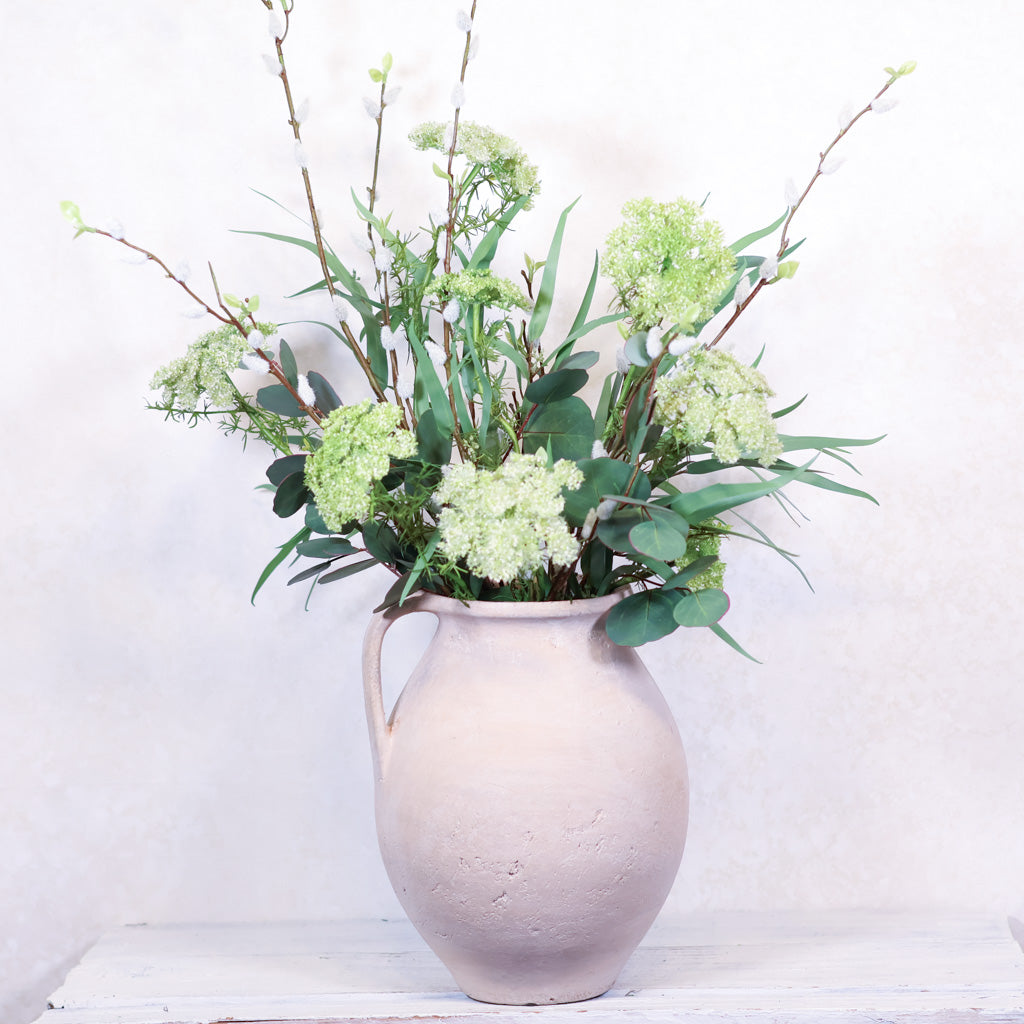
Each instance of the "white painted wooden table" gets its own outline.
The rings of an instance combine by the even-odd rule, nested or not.
[[[37,1024],[217,1024],[224,1022],[291,1022],[297,1024],[349,1024],[356,1021],[462,1024],[769,1024],[969,1024],[1024,1024],[1024,954],[1005,917],[953,914],[885,914],[865,913],[705,913],[656,925],[608,995],[583,1003],[543,1007],[501,1007],[473,1002],[457,992],[449,975],[406,922],[289,923],[224,925],[131,926],[109,933],[74,968]]]

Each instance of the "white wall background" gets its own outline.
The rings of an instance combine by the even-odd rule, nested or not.
[[[666,914],[714,907],[957,907],[1009,912],[1024,906],[1024,690],[1021,685],[1021,443],[1020,125],[1024,7],[1007,1],[791,0],[746,5],[482,0],[465,114],[517,137],[543,171],[545,194],[518,237],[539,258],[559,210],[577,196],[563,286],[579,288],[623,201],[637,195],[702,197],[734,238],[779,214],[786,177],[807,178],[844,105],[866,100],[884,79],[880,66],[916,57],[920,70],[897,86],[900,106],[861,125],[844,144],[847,164],[820,184],[795,229],[808,237],[797,279],[763,297],[733,335],[737,353],[751,357],[766,343],[764,368],[784,399],[811,393],[792,430],[889,436],[857,460],[881,506],[807,493],[801,506],[813,521],[798,530],[767,509],[761,522],[802,555],[815,595],[777,558],[734,546],[728,628],[766,663],[752,666],[705,633],[677,633],[645,654],[674,707],[689,752],[694,791],[689,848]],[[132,239],[200,273],[210,258],[225,290],[258,294],[280,320],[304,314],[282,297],[314,280],[314,261],[229,229],[293,230],[294,223],[249,188],[302,208],[279,86],[263,69],[267,16],[257,0],[146,2],[51,0],[6,11],[2,132],[3,456],[0,730],[0,1020],[16,1024],[33,1019],[66,970],[105,928],[130,921],[345,917],[399,913],[375,851],[369,759],[355,664],[362,630],[384,577],[321,589],[307,613],[302,590],[271,582],[253,609],[247,595],[271,550],[292,532],[256,490],[266,457],[212,431],[170,426],[142,406],[149,376],[198,333],[183,295],[152,268],[127,266],[118,247],[92,236],[73,241],[56,205],[75,198],[89,219],[119,218]],[[382,190],[403,224],[415,226],[414,203],[435,204],[438,182],[402,139],[417,120],[445,117],[460,46],[451,5],[400,0],[364,4],[298,0],[289,52],[294,91],[313,100],[305,137],[330,236],[351,252],[349,186],[366,184],[372,126],[360,103],[371,87],[364,70],[390,48],[403,94],[391,113]],[[356,387],[350,366],[315,327],[292,333],[300,357]],[[401,635],[390,649],[396,679],[409,667]]]

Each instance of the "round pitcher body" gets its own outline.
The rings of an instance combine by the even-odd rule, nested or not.
[[[430,594],[379,615],[368,632],[366,654],[367,700],[375,757],[377,831],[387,873],[409,918],[467,995],[490,1003],[535,1004],[584,1000],[606,991],[657,915],[675,878],[685,842],[688,802],[686,763],[678,732],[667,704],[634,650],[613,645],[604,632],[604,617],[617,598],[541,604],[462,603]],[[380,702],[379,649],[389,622],[411,610],[436,614],[438,630],[385,723]]]

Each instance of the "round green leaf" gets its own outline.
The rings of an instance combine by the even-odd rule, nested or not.
[[[523,451],[527,454],[550,448],[553,459],[568,459],[572,461],[589,457],[592,451],[594,436],[594,425],[593,418],[586,403],[578,397],[573,396],[556,401],[540,405],[530,417],[523,431]]]
[[[719,589],[709,588],[703,590],[684,593],[674,608],[675,621],[680,625],[687,627],[698,627],[709,626],[719,621],[728,610],[730,601],[725,592]]]
[[[614,606],[609,613],[606,622],[606,632],[612,641],[621,646],[639,646],[667,635],[676,628],[677,623],[673,615],[673,609],[678,599],[677,593],[652,590],[627,597]]]
[[[685,536],[659,518],[641,521],[629,530],[629,542],[636,550],[664,562],[670,562],[683,557],[687,549],[687,541]]]
[[[540,404],[559,400],[575,394],[588,383],[588,375],[583,368],[561,368],[536,379],[525,389],[524,396],[528,401]]]
[[[304,472],[300,470],[285,477],[281,482],[276,491],[273,503],[273,510],[280,518],[287,518],[301,510],[311,496],[311,492],[306,488]]]

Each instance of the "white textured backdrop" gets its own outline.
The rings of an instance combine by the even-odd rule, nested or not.
[[[1024,907],[1024,699],[1017,590],[1024,568],[1019,532],[1022,290],[1019,265],[1023,6],[1006,1],[788,0],[752,5],[481,0],[464,115],[515,136],[543,170],[544,195],[517,238],[539,259],[559,210],[576,196],[562,286],[579,288],[623,201],[635,196],[704,198],[731,237],[768,223],[782,210],[784,180],[808,177],[843,105],[867,100],[884,79],[880,66],[917,58],[920,70],[897,86],[900,106],[859,126],[843,146],[848,162],[818,186],[794,231],[808,236],[797,278],[762,297],[732,336],[741,356],[768,346],[763,367],[783,399],[811,393],[792,430],[889,436],[857,459],[880,506],[808,492],[801,505],[812,521],[797,529],[767,510],[763,523],[799,552],[816,594],[777,558],[733,544],[728,627],[765,665],[747,663],[707,634],[679,632],[646,652],[675,710],[691,760],[693,799],[690,846],[666,914],[698,907],[953,907],[1011,911]],[[149,375],[195,337],[182,294],[152,268],[126,265],[117,246],[89,236],[73,241],[57,202],[74,198],[91,221],[116,216],[132,239],[200,273],[210,258],[226,290],[258,294],[280,320],[302,314],[282,297],[314,279],[314,261],[229,229],[293,230],[293,222],[249,188],[302,208],[279,85],[263,68],[267,15],[258,0],[54,1],[13,5],[4,15],[2,316],[3,340],[2,663],[0,718],[0,1020],[31,1021],[67,968],[106,927],[134,921],[344,917],[400,913],[375,853],[369,760],[356,664],[361,632],[383,577],[322,588],[307,613],[302,591],[272,581],[253,608],[247,599],[260,566],[291,531],[256,490],[266,458],[213,431],[170,426],[142,406]],[[372,125],[363,110],[367,68],[391,49],[402,95],[389,113],[383,200],[409,226],[416,203],[438,203],[429,159],[410,152],[403,135],[418,120],[445,117],[460,50],[453,5],[396,0],[367,4],[298,0],[288,55],[295,92],[313,101],[304,136],[329,235],[345,250],[355,229],[347,189],[367,183]],[[355,386],[349,366],[315,327],[291,334],[299,356]],[[389,662],[398,681],[426,623],[393,630]]]

